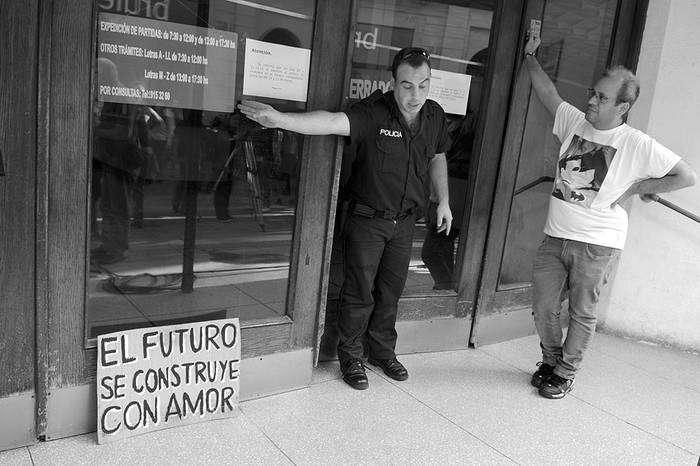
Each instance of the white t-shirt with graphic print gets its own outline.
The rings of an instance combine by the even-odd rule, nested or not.
[[[680,157],[646,134],[625,124],[609,130],[596,130],[585,118],[585,114],[567,102],[563,102],[557,109],[552,133],[562,142],[544,233],[551,236],[622,249],[625,243],[628,226],[628,214],[620,205],[610,206],[633,184],[644,179],[664,177],[678,162]]]

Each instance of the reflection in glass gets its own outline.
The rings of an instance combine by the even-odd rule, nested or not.
[[[560,144],[552,134],[553,118],[533,93],[530,98],[520,153],[515,193],[512,201],[507,234],[499,278],[498,290],[526,287],[530,284],[534,257],[543,237],[542,231],[552,190],[552,177],[555,173]],[[587,90],[602,73],[606,64],[617,4],[616,0],[608,0],[593,8],[580,8],[580,2],[569,1],[547,2],[542,23],[547,25],[538,54],[538,59],[556,86],[563,99],[580,108],[587,102]]]
[[[314,2],[269,0],[254,3],[213,0],[164,2],[159,9],[133,6],[130,2],[98,2],[99,20],[119,18],[112,23],[142,26],[138,33],[118,41],[105,40],[106,33],[123,34],[116,25],[97,39],[90,214],[90,276],[88,285],[87,338],[129,328],[233,317],[249,320],[273,318],[286,314],[286,299],[302,137],[286,131],[263,128],[242,116],[233,107],[242,95],[246,38],[304,49],[311,49]],[[259,98],[285,111],[305,110],[305,102]],[[162,40],[163,31],[179,31],[181,40]],[[231,89],[212,98],[208,89]],[[133,47],[113,50],[104,43]],[[147,68],[138,61],[148,54]],[[235,36],[235,45],[223,41]],[[197,34],[204,40],[196,45]]]
[[[433,290],[447,290],[456,288],[455,279],[455,261],[456,241],[459,237],[462,226],[472,153],[476,131],[476,125],[479,109],[484,72],[488,62],[488,48],[483,48],[472,57],[465,71],[471,78],[466,112],[464,116],[450,115],[448,130],[453,144],[446,154],[448,168],[448,183],[451,209],[453,214],[453,226],[449,235],[438,234],[436,219],[437,200],[432,193],[425,218],[425,231],[421,255],[421,259],[427,268],[434,283]]]

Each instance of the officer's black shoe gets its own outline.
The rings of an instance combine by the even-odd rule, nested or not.
[[[386,375],[395,380],[400,381],[405,381],[408,377],[408,373],[406,369],[396,358],[386,359],[377,359],[369,358],[368,361],[369,363],[382,369]]]
[[[368,388],[368,381],[364,367],[361,359],[357,358],[353,358],[341,363],[341,371],[343,375],[343,380],[354,389],[360,390],[364,390]]]

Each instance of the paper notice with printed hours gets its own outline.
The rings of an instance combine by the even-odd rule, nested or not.
[[[101,12],[99,16],[97,36],[97,100],[105,102],[174,107],[223,112],[233,112],[235,103],[236,63],[238,38],[236,33],[138,17]]]

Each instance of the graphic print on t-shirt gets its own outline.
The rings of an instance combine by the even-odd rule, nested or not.
[[[608,168],[617,150],[613,147],[591,142],[575,134],[570,144],[559,160],[557,167],[557,172],[552,196],[565,201],[588,207],[592,204],[607,174]]]

